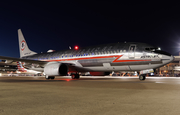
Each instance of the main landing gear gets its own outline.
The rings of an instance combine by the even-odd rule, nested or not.
[[[71,78],[74,79],[79,79],[80,77],[81,76],[77,73],[71,73]]]
[[[51,76],[45,75],[45,78],[48,79],[54,79],[55,77],[56,76]]]
[[[145,74],[141,74],[140,76],[139,74],[139,80],[145,80],[146,79],[146,75]]]
[[[80,77],[81,76],[77,73],[71,73],[71,78],[74,79],[79,79]],[[55,77],[56,76],[51,76],[45,75],[45,77],[47,80],[50,79],[54,79]]]

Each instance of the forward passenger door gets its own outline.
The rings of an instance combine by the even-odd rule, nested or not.
[[[136,46],[137,45],[131,44],[129,48],[129,50],[128,55],[129,59],[134,59],[135,58],[135,54]]]

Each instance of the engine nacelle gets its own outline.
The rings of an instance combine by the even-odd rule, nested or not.
[[[68,68],[66,64],[60,63],[53,63],[46,65],[44,68],[44,73],[49,76],[54,76],[63,75],[67,75],[68,71]]]

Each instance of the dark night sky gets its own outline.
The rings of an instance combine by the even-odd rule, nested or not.
[[[59,50],[68,49],[69,46],[73,46],[78,45],[81,47],[101,44],[121,42],[142,42],[158,46],[162,49],[174,55],[178,55],[180,44],[178,44],[180,41],[180,8],[179,4],[160,3],[146,2],[142,3],[120,2],[96,1],[97,2],[88,1],[80,2],[68,0],[64,0],[60,2],[47,1],[29,2],[21,0],[13,0],[15,1],[0,2],[0,38],[1,42],[0,47],[0,55],[2,56],[19,57],[19,53],[17,33],[17,29],[21,28],[27,43],[31,50],[38,52],[45,52],[50,49]]]

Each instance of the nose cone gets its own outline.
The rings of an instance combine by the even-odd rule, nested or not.
[[[172,56],[167,55],[163,55],[162,58],[162,60],[163,64],[167,64],[173,61],[174,60],[174,56],[170,55]]]
[[[175,56],[171,55],[170,60],[170,62],[174,61],[174,57]]]

